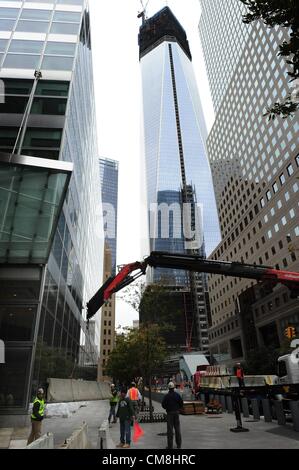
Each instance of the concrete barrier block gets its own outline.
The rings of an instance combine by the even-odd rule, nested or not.
[[[75,430],[72,434],[65,442],[61,447],[61,449],[87,449],[89,448],[88,435],[88,428],[87,423],[83,423],[83,424],[79,429]]]
[[[100,449],[115,449],[116,447],[114,442],[111,437],[109,428],[109,424],[108,420],[104,420],[98,432],[98,441],[97,448]]]
[[[52,433],[48,433],[36,440],[29,445],[24,448],[28,449],[54,449],[54,438]]]

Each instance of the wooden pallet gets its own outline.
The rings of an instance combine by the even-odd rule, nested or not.
[[[203,402],[199,401],[191,401],[189,402],[184,402],[184,405],[182,411],[181,409],[181,414],[184,415],[197,415],[204,414],[205,412],[205,406]]]

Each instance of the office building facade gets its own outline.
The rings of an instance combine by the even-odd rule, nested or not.
[[[139,42],[143,92],[143,113],[147,202],[148,207],[150,250],[186,253],[211,253],[221,240],[211,173],[205,150],[205,140],[207,133],[192,64],[192,58],[186,33],[169,8],[165,7],[151,18],[144,20],[140,29]],[[152,274],[152,282],[165,284],[179,290],[187,287],[193,296],[191,311],[183,313],[196,331],[197,342],[196,346],[204,349],[207,345],[206,314],[206,304],[204,293],[205,280],[202,275],[190,276],[188,272],[178,270],[156,269]],[[189,224],[184,225],[188,218]],[[183,212],[187,210],[188,216]]]
[[[103,262],[103,231],[95,217],[101,198],[99,186],[98,156],[94,103],[92,61],[88,3],[84,0],[68,0],[14,1],[0,2],[0,78],[4,84],[5,98],[0,106],[0,151],[8,155],[15,154],[20,161],[25,154],[30,161],[42,166],[42,162],[53,162],[53,166],[68,164],[74,169],[56,231],[46,247],[51,249],[43,257],[23,256],[26,243],[26,231],[31,222],[26,213],[34,208],[35,192],[23,205],[24,215],[19,227],[12,226],[9,218],[7,223],[12,233],[10,238],[18,240],[18,256],[6,256],[12,251],[5,249],[6,257],[0,257],[1,286],[8,285],[8,289],[0,292],[1,325],[7,352],[6,364],[0,366],[1,399],[0,413],[25,414],[29,402],[39,385],[44,385],[47,378],[57,374],[58,363],[63,363],[71,370],[64,370],[65,374],[74,376],[79,359],[80,344],[85,345],[86,357],[81,359],[84,363],[97,365],[100,324],[96,325],[96,339],[92,340],[86,328],[85,315],[85,304],[98,288],[102,280],[100,267]],[[42,236],[37,230],[31,235],[38,247],[42,245]],[[2,227],[1,238],[1,247],[6,245],[7,235]],[[0,218],[7,215],[2,194]],[[26,306],[31,314],[22,312],[19,305]],[[36,211],[42,219],[43,209],[41,205]],[[49,183],[44,181],[44,190],[48,189]],[[15,191],[23,195],[23,189],[19,188]],[[32,177],[32,188],[36,183]],[[47,190],[43,202],[47,201]],[[37,228],[41,221],[37,218]]]
[[[267,28],[261,21],[248,25],[242,23],[242,14],[247,13],[243,3],[230,0],[201,0],[202,12],[199,28],[211,89],[216,118],[207,142],[208,152],[212,170],[222,237],[222,241],[211,255],[212,259],[235,261],[260,264],[295,271],[299,269],[298,181],[299,171],[299,133],[298,116],[269,121],[263,114],[274,102],[284,100],[290,88],[286,59],[278,55],[280,45],[287,36],[287,30],[283,28]],[[222,362],[234,362],[247,356],[249,352],[259,347],[278,347],[284,343],[283,332],[286,326],[299,326],[297,301],[291,298],[288,290],[280,285],[273,288],[260,287],[253,281],[212,276],[209,283],[211,304],[211,321],[209,333],[211,352]]]

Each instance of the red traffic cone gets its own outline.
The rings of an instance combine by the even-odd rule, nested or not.
[[[134,443],[138,441],[144,434],[144,432],[142,428],[140,427],[139,423],[135,422],[134,421],[133,434],[133,441]]]

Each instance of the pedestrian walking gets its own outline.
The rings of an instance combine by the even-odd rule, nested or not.
[[[33,408],[31,416],[31,424],[32,426],[31,433],[28,439],[27,445],[31,444],[34,440],[41,438],[41,434],[42,422],[44,418],[45,403],[44,396],[44,390],[40,387],[37,392],[37,395],[33,403]]]
[[[131,422],[135,420],[134,412],[131,400],[126,396],[126,392],[127,393],[126,389],[122,389],[121,394],[118,405],[116,416],[119,420],[120,426],[120,443],[115,447],[122,448],[130,448],[131,440]]]
[[[175,431],[175,437],[177,448],[181,450],[182,440],[180,426],[180,420],[179,415],[180,411],[183,407],[183,401],[181,397],[175,390],[175,386],[173,382],[170,382],[168,385],[169,392],[164,398],[162,402],[162,407],[166,410],[167,414],[167,438],[168,442],[167,449],[173,449],[173,427]]]
[[[117,422],[116,415],[116,409],[119,399],[118,394],[116,389],[114,389],[111,395],[110,400],[110,410],[108,420],[110,426],[111,420],[113,417],[113,423],[115,423]]]
[[[132,381],[131,386],[128,391],[126,396],[131,400],[133,408],[135,418],[137,419],[139,411],[139,406],[141,402],[142,398],[142,397],[137,387],[135,382],[133,382]]]

